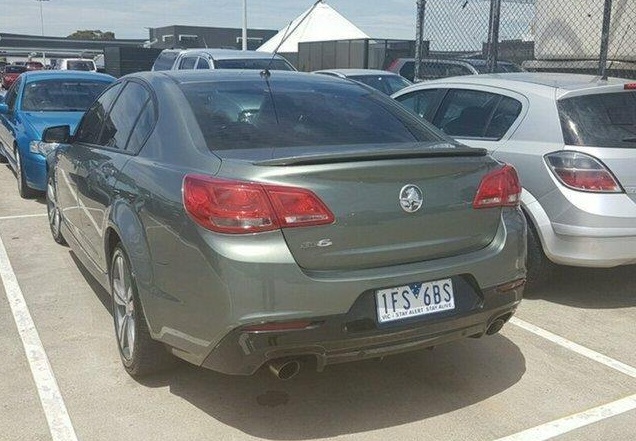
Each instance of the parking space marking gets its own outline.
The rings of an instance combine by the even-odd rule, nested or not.
[[[586,426],[621,414],[636,409],[636,394],[613,402],[603,405],[566,417],[496,440],[497,441],[544,441]]]
[[[47,213],[42,213],[38,214],[32,214],[22,215],[4,216],[0,216],[0,221],[6,220],[21,219],[28,218],[43,217],[47,216]]]
[[[571,351],[625,374],[636,379],[636,368],[623,363],[617,360],[592,350],[566,339],[518,318],[514,317],[509,320],[513,324],[538,336],[548,340]]]
[[[6,296],[12,312],[19,333],[45,415],[53,441],[77,441],[77,437],[49,361],[32,318],[12,267],[3,242],[0,237],[0,277],[4,286]]]

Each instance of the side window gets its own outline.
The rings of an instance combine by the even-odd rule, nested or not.
[[[521,102],[509,97],[503,97],[494,113],[491,121],[486,131],[486,137],[491,138],[501,139],[513,124],[521,113],[522,107]]]
[[[22,80],[19,76],[14,83],[9,89],[6,95],[5,101],[8,107],[10,112],[14,112],[15,103],[17,98],[17,94],[21,84]]]
[[[136,154],[140,150],[153,128],[156,120],[156,113],[153,101],[149,97],[137,121],[126,146],[126,151]]]
[[[122,83],[117,83],[105,91],[91,106],[87,111],[80,123],[75,136],[75,142],[93,144],[97,143],[102,127],[103,123],[112,104],[122,88]]]
[[[125,86],[113,106],[104,122],[103,128],[99,138],[98,144],[110,148],[122,150],[126,149],[127,143],[132,131],[133,127],[146,103],[150,99],[149,94],[143,86],[130,80]]]
[[[433,116],[429,114],[438,100],[439,89],[428,89],[426,90],[421,90],[406,94],[396,98],[396,100],[422,118],[429,120]]]
[[[414,62],[412,61],[406,61],[402,67],[399,72],[400,75],[412,81],[414,80]]]
[[[450,136],[465,137],[485,137],[487,126],[490,120],[494,110],[499,103],[502,96],[486,92],[470,90],[456,89],[450,91],[445,98],[439,111],[433,120],[433,124]]]
[[[179,65],[179,69],[194,69],[197,58],[198,57],[185,57],[180,61]]]
[[[443,71],[442,65],[436,62],[423,62],[420,66],[420,75],[422,79],[435,79],[444,77],[446,75]]]
[[[210,69],[210,66],[208,61],[204,58],[199,58],[196,67],[196,69]]]

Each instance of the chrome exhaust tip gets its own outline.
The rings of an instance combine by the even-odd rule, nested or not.
[[[288,380],[294,377],[299,373],[301,365],[299,361],[294,359],[283,359],[281,360],[275,360],[269,363],[269,370],[280,380]]]

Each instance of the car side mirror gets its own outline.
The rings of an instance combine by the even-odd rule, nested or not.
[[[70,142],[70,125],[61,125],[50,127],[45,129],[42,136],[42,140],[47,143],[55,143],[62,144]]]
[[[0,102],[0,114],[7,114],[9,113],[9,109],[8,105],[4,102]]]

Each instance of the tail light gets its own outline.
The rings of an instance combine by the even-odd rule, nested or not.
[[[509,207],[518,206],[522,189],[516,170],[513,166],[506,164],[501,168],[494,170],[483,177],[473,203],[473,208],[480,209],[480,208]]]
[[[545,156],[545,160],[550,169],[560,182],[566,186],[575,190],[591,192],[610,193],[619,193],[623,191],[619,183],[606,166],[594,157],[583,153],[568,151],[561,151],[548,154]]]
[[[333,223],[335,217],[324,204],[313,192],[301,188],[278,186],[249,182],[228,180],[199,175],[186,175],[183,185],[183,200],[185,209],[192,219],[204,228],[221,233],[237,234],[269,231],[281,228],[320,225]]]

